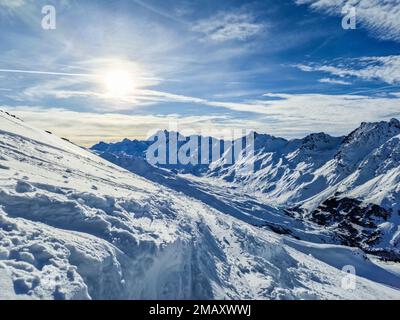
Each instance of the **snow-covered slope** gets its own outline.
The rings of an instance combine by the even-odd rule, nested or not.
[[[400,280],[398,276],[372,263],[357,249],[294,241],[263,228],[256,227],[222,212],[203,202],[133,174],[65,140],[34,128],[0,111],[0,299],[20,298],[25,299],[113,299],[117,298],[136,299],[216,298],[345,299],[400,299]],[[360,271],[355,290],[341,286],[345,274],[340,270],[343,264],[353,263]],[[334,259],[324,253],[325,249],[334,254]],[[316,256],[308,254],[311,247]]]
[[[215,177],[240,184],[250,190],[262,192],[271,204],[280,205],[288,205],[302,201],[312,196],[317,192],[326,189],[327,183],[315,176],[315,172],[323,166],[331,159],[338,150],[343,139],[332,137],[323,133],[309,135],[303,139],[286,140],[266,135],[255,134],[255,150],[254,155],[243,155],[242,158],[231,166],[226,166],[218,161],[211,164],[208,176]],[[241,169],[249,165],[250,162],[254,163],[254,174],[248,174]]]

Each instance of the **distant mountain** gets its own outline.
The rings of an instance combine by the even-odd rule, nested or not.
[[[187,173],[198,175],[204,174],[208,169],[208,165],[199,163],[202,156],[202,152],[201,139],[205,140],[208,151],[205,162],[210,164],[212,160],[212,153],[211,151],[214,145],[218,145],[219,152],[223,153],[225,141],[210,137],[192,136],[186,137],[176,132],[161,131],[156,133],[146,141],[124,139],[123,141],[114,143],[108,143],[100,142],[90,149],[100,154],[111,154],[121,157],[125,156],[130,158],[134,157],[138,161],[146,159],[146,154],[150,146],[157,140],[159,134],[165,137],[166,152],[165,163],[159,164],[156,166],[173,170],[176,172]],[[196,146],[193,155],[194,160],[193,163],[183,164],[179,162],[177,152],[182,146],[186,145],[190,141],[195,141]],[[170,158],[171,150],[175,151],[175,157]],[[174,148],[170,149],[172,145]],[[175,149],[175,144],[177,149]]]
[[[396,182],[384,188],[375,184],[379,192],[372,192],[371,188],[367,188],[369,195],[364,192],[367,183],[374,179],[379,179],[390,173],[392,179],[400,165],[399,157],[400,121],[393,119],[388,122],[370,123],[364,123],[346,137],[332,137],[323,133],[312,134],[302,139],[288,140],[267,135],[255,133],[255,153],[248,160],[244,154],[242,159],[231,165],[226,163],[222,157],[210,163],[207,168],[202,170],[201,175],[218,178],[226,181],[238,183],[244,185],[249,189],[262,192],[273,203],[279,205],[300,205],[310,208],[319,204],[325,198],[338,192],[358,196],[353,189],[357,189],[362,197],[388,209],[399,210],[400,204],[396,196]],[[108,144],[102,142],[92,147],[92,150],[102,154],[110,153],[145,158],[146,151],[152,142],[125,139],[121,142]],[[173,166],[168,163],[159,167],[179,169],[180,173],[200,173],[191,166],[179,165]],[[241,167],[246,165],[249,161],[254,162],[254,173],[241,175]],[[187,142],[189,138],[185,137],[183,142],[178,143],[178,148]]]
[[[254,133],[254,154],[248,155],[244,152],[234,164],[227,164],[223,156],[200,169],[195,166],[159,166],[165,169],[172,169],[177,173],[191,174],[202,177],[211,184],[218,182],[228,183],[230,188],[241,188],[248,194],[262,194],[262,198],[268,205],[283,208],[295,216],[319,222],[324,210],[326,214],[332,214],[332,210],[341,211],[339,203],[346,201],[348,221],[326,220],[326,226],[336,230],[343,243],[349,243],[354,233],[349,230],[356,227],[363,236],[352,243],[368,251],[382,249],[395,260],[400,259],[400,226],[400,123],[396,118],[387,122],[365,123],[345,137],[333,137],[324,133],[311,134],[302,139],[287,140],[269,135]],[[121,144],[102,144],[100,149],[97,144],[93,149],[104,157],[130,170],[139,163],[144,161],[145,149],[143,142],[124,140]],[[374,211],[368,227],[360,221],[351,221],[352,226],[350,229],[351,211],[349,203],[353,204],[353,210],[363,212],[363,208],[379,208],[377,216],[381,210],[388,213],[383,216],[374,218]],[[254,171],[250,173],[242,168],[248,167],[250,163],[254,164]],[[148,147],[151,142],[144,142]]]

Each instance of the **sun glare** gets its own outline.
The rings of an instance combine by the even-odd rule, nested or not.
[[[134,90],[135,86],[135,82],[133,77],[128,71],[121,70],[115,69],[117,70],[112,70],[106,73],[102,76],[102,80],[105,86],[106,91],[108,95],[118,97],[123,97],[131,94]]]

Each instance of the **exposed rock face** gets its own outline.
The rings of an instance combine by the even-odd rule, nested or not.
[[[365,251],[374,253],[384,258],[392,260],[400,260],[399,250],[397,248],[378,246],[383,241],[385,224],[391,217],[393,213],[375,204],[366,204],[358,200],[345,197],[344,198],[332,197],[325,201],[309,214],[309,219],[331,230],[335,233],[342,244],[354,247],[359,247]]]

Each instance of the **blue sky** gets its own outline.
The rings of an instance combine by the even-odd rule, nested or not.
[[[48,0],[0,0],[0,95],[2,108],[12,111],[29,122],[88,146],[100,140],[114,141],[123,138],[144,138],[150,130],[167,128],[172,120],[193,128],[246,128],[289,138],[303,136],[310,132],[321,131],[336,135],[346,134],[363,121],[385,120],[400,115],[400,1],[356,0],[217,1],[151,0],[98,1]],[[132,90],[114,96],[107,92],[107,83],[116,77],[114,70],[124,70],[134,83]],[[55,5],[57,21],[56,30],[44,30],[41,25],[42,7],[48,4]],[[342,28],[342,8],[348,3],[356,8],[357,29],[348,31]]]

